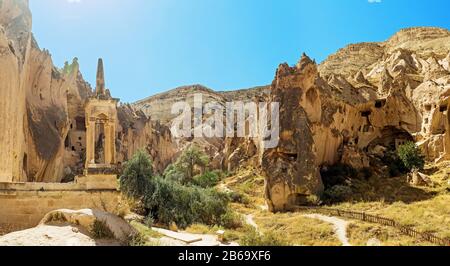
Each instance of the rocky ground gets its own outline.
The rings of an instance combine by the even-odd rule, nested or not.
[[[29,229],[10,233],[0,237],[0,246],[101,246],[122,245],[127,243],[129,237],[135,233],[135,229],[122,219],[112,214],[96,210],[85,209],[76,211],[72,210],[58,210],[51,212],[44,217],[37,227]]]

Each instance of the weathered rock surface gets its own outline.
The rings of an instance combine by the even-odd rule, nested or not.
[[[193,143],[205,150],[211,159],[210,168],[222,168],[231,171],[248,164],[261,166],[267,177],[266,197],[272,210],[284,210],[292,205],[304,203],[309,195],[320,195],[323,190],[320,169],[338,163],[348,164],[358,169],[372,167],[372,159],[396,148],[407,141],[416,141],[430,161],[450,160],[450,116],[449,112],[450,82],[450,32],[445,29],[421,27],[401,30],[385,42],[353,44],[340,50],[319,65],[304,55],[296,66],[280,65],[271,86],[231,92],[216,92],[200,85],[183,87],[145,99],[134,104],[118,106],[117,162],[126,162],[138,149],[146,149],[152,157],[156,171],[161,173],[167,165],[173,161],[184,148]],[[25,181],[58,182],[71,180],[82,171],[86,137],[84,103],[93,91],[83,79],[76,59],[61,70],[53,65],[49,52],[39,48],[31,33],[31,14],[26,0],[2,0],[0,4],[0,134],[0,182]],[[172,104],[181,101],[192,103],[195,93],[202,93],[204,103],[213,101],[223,105],[230,101],[280,102],[280,144],[276,149],[263,150],[261,136],[250,138],[200,138],[174,139],[170,132],[171,120],[176,116],[171,113]]]
[[[340,50],[318,66],[305,55],[295,67],[281,65],[271,88],[271,101],[281,102],[281,134],[279,148],[266,151],[262,158],[262,167],[267,177],[266,197],[272,210],[284,210],[295,204],[306,203],[307,196],[320,194],[321,188],[317,172],[320,168],[340,162],[351,166],[357,170],[371,167],[371,155],[382,156],[386,151],[393,150],[408,141],[417,141],[429,161],[449,159],[450,144],[448,131],[449,127],[449,86],[448,56],[450,49],[448,40],[450,34],[448,30],[433,28],[413,28],[400,31],[386,42],[354,44]]]
[[[34,228],[22,231],[11,233],[0,237],[0,246],[87,246],[110,245],[119,245],[126,242],[132,235],[136,234],[135,229],[122,219],[114,215],[100,211],[87,209],[78,211],[68,210],[60,210],[54,211],[46,215],[38,226]],[[95,239],[92,235],[92,227],[95,221],[101,221],[114,235],[115,239]]]

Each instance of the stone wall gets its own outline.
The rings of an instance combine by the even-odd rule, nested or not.
[[[45,183],[0,183],[0,225],[15,230],[19,230],[33,227],[37,225],[45,215],[51,211],[59,209],[71,209],[76,210],[89,208],[103,210],[109,212],[115,213],[119,202],[120,194],[117,188],[117,181],[115,176],[91,176],[79,178],[76,182],[67,184]]]

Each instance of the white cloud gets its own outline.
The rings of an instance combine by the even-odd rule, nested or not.
[[[368,0],[368,3],[372,4],[376,3],[380,3],[383,1],[381,0]]]
[[[68,0],[66,1],[70,4],[77,4],[82,2],[82,0]]]

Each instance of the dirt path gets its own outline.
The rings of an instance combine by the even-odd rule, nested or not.
[[[259,228],[257,224],[256,224],[254,220],[254,216],[251,214],[247,215],[246,214],[245,219],[246,223],[256,229],[257,232],[259,232]]]
[[[345,246],[352,246],[349,242],[348,238],[347,237],[347,228],[349,223],[346,221],[335,217],[331,217],[318,214],[311,214],[307,215],[304,215],[304,217],[314,219],[320,220],[327,223],[333,224],[336,235],[344,247]]]

